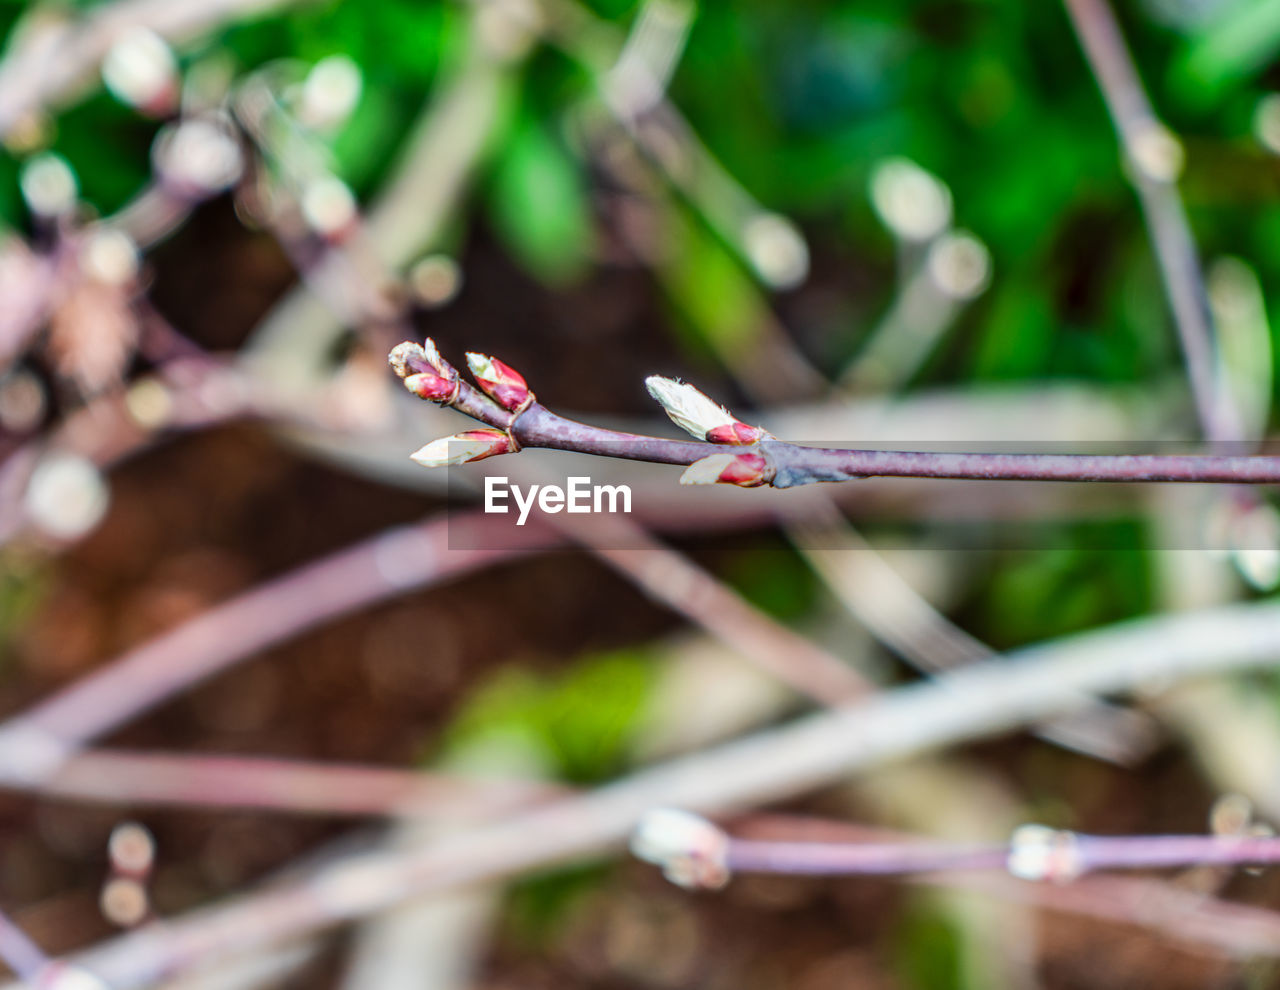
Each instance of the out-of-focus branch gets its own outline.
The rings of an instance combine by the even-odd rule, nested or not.
[[[298,0],[185,0],[179,4],[168,0],[116,0],[76,16],[50,15],[48,8],[41,6],[21,24],[0,63],[0,136],[6,135],[29,114],[60,107],[75,100],[94,85],[101,62],[123,31],[142,26],[175,43],[187,41],[224,24],[266,15]]]
[[[600,790],[447,837],[416,850],[375,852],[323,867],[298,883],[242,898],[110,941],[76,957],[119,990],[144,986],[215,954],[248,950],[380,910],[426,892],[454,888],[596,855],[622,842],[648,809],[675,805],[711,814],[786,798],[887,760],[1009,730],[1068,711],[1083,695],[1124,691],[1140,684],[1274,663],[1280,656],[1280,607],[1254,604],[1127,623],[1049,643],[870,699],[837,712],[824,712],[711,750],[646,770]]]
[[[101,735],[236,662],[321,621],[327,621],[430,582],[465,573],[516,550],[544,547],[555,538],[535,526],[505,541],[502,549],[448,551],[450,532],[461,535],[468,526],[484,526],[481,517],[454,517],[389,531],[233,598],[118,658],[0,726],[0,775],[28,784],[48,778],[82,743]]]
[[[1128,161],[1130,174],[1140,201],[1180,339],[1196,407],[1206,434],[1211,440],[1236,441],[1244,438],[1242,419],[1229,393],[1219,387],[1217,346],[1201,267],[1176,181],[1182,162],[1182,148],[1177,140],[1159,120],[1148,99],[1111,8],[1105,0],[1063,0],[1100,88]]]
[[[497,813],[559,794],[563,789],[531,781],[467,777],[372,766],[253,757],[109,750],[86,750],[73,755],[50,778],[30,784],[42,795],[104,804],[252,809],[296,814],[353,817],[373,816],[404,817]],[[0,786],[25,786],[26,782],[9,777]]]

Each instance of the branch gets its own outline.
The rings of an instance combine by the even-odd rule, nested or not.
[[[1205,865],[1251,865],[1280,862],[1280,838],[1273,836],[1166,835],[1148,836],[1094,836],[1037,825],[1020,825],[1008,843],[966,843],[921,839],[849,842],[748,839],[731,836],[701,817],[673,809],[655,809],[640,821],[630,843],[635,856],[662,867],[665,876],[678,886],[720,888],[736,873],[811,875],[903,875],[968,870],[1003,870],[1023,880],[1067,883],[1095,870]]]
[[[566,419],[540,404],[521,376],[499,360],[471,354],[477,379],[489,395],[463,382],[428,339],[425,347],[407,342],[393,349],[390,362],[409,390],[422,398],[455,408],[490,427],[435,441],[413,456],[426,466],[450,466],[535,446],[633,460],[690,466],[680,480],[685,484],[729,483],[745,487],[768,485],[779,488],[882,476],[961,479],[1096,482],[1167,482],[1280,484],[1280,456],[1126,455],[919,452],[808,447],[774,439],[764,430],[741,422],[690,386],[660,378],[649,378],[650,389],[675,421],[703,440],[678,441],[605,429]],[[686,402],[696,413],[690,418],[679,407]],[[717,409],[718,415],[699,415]]]
[[[873,765],[1005,731],[1068,711],[1084,696],[1123,691],[1145,683],[1273,664],[1280,655],[1280,606],[1252,604],[1122,624],[1019,652],[831,712],[824,712],[710,750],[646,770],[587,795],[573,797],[448,836],[416,849],[372,852],[317,869],[299,882],[233,900],[108,942],[77,957],[117,990],[143,986],[189,968],[212,955],[247,951],[387,908],[408,898],[592,857],[623,842],[647,810],[676,805],[702,813],[717,813],[795,796]]]

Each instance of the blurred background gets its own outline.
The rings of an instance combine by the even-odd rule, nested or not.
[[[780,435],[807,441],[1124,448],[1209,437],[1245,449],[1268,436],[1275,388],[1272,323],[1280,268],[1280,7],[1268,0],[1118,0],[1114,14],[1156,113],[1121,144],[1064,6],[989,0],[738,2],[106,0],[0,4],[0,540],[0,707],[10,716],[268,581],[291,581],[288,607],[213,616],[185,641],[159,640],[156,669],[186,670],[200,651],[238,655],[86,728],[79,742],[190,757],[187,794],[136,767],[36,797],[9,771],[0,798],[0,905],[51,954],[208,903],[353,841],[408,842],[440,823],[386,820],[395,796],[356,798],[320,778],[305,809],[214,777],[203,757],[261,757],[512,777],[583,787],[775,721],[810,705],[654,589],[687,566],[881,685],[1119,620],[1270,595],[1280,577],[1280,517],[1264,497],[1229,492],[871,480],[787,508],[770,492],[679,492],[674,469],[633,476],[670,501],[637,522],[679,555],[669,571],[587,548],[459,550],[458,574],[332,567],[350,602],[316,594],[298,569],[383,536],[424,565],[400,528],[468,510],[407,454],[462,420],[408,398],[385,366],[391,344],[430,335],[456,364],[468,348],[499,356],[522,372],[545,404],[575,418],[675,435],[643,389],[646,374],[680,375]],[[389,913],[191,986],[736,988],[1257,987],[1280,985],[1274,962],[1206,941],[883,879],[741,879],[721,893],[689,895],[642,864],[619,858]],[[965,839],[1002,839],[1019,820],[1110,833],[1198,832],[1280,813],[1280,684],[1268,672],[1158,692],[1050,739],[1022,734],[864,775],[773,810]],[[1199,253],[1214,345],[1208,379],[1231,414],[1199,418],[1143,204],[1183,207]],[[1276,877],[1196,869],[1170,880],[1185,890],[1277,906]],[[155,841],[143,870],[122,865],[108,838],[131,820]],[[631,478],[614,462],[589,462],[594,479]]]

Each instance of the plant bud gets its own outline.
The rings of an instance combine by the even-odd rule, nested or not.
[[[102,64],[102,77],[107,88],[122,102],[152,116],[161,116],[171,111],[176,104],[178,91],[178,70],[176,60],[168,44],[154,32],[142,27],[134,27],[125,32],[111,47]]]
[[[695,485],[721,483],[737,485],[741,487],[758,487],[768,482],[768,464],[761,454],[749,453],[728,454],[730,453],[710,455],[691,464],[680,477],[680,484]]]
[[[669,881],[686,888],[721,888],[729,881],[730,874],[727,862],[729,838],[722,830],[702,817],[678,809],[656,809],[645,813],[631,836],[630,849],[636,857],[659,866]]]
[[[500,360],[474,352],[467,352],[468,363],[473,376],[480,387],[503,408],[513,412],[519,410],[531,400],[532,394],[523,376]]]
[[[650,394],[663,408],[674,423],[695,437],[715,443],[738,445],[752,444],[768,436],[765,430],[744,423],[692,385],[662,376],[649,376],[645,383]]]
[[[1057,883],[1067,883],[1079,877],[1084,871],[1077,837],[1073,832],[1055,829],[1037,824],[1019,826],[1014,832],[1010,844],[1006,867],[1009,873],[1018,878],[1031,881],[1051,881]]]
[[[424,467],[436,467],[455,466],[514,451],[514,445],[510,436],[502,431],[490,429],[477,429],[433,441],[412,454],[411,458]]]

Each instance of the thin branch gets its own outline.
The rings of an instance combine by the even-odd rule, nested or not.
[[[595,856],[622,843],[648,809],[665,806],[687,807],[702,813],[719,813],[790,797],[886,761],[1002,732],[1070,710],[1085,695],[1125,691],[1141,684],[1273,664],[1280,655],[1280,606],[1252,604],[1127,623],[1028,649],[831,712],[822,713],[641,772],[596,791],[450,835],[416,849],[373,852],[320,868],[299,882],[230,901],[102,944],[76,957],[119,990],[143,986],[186,969],[213,955],[247,951],[374,912],[428,892],[455,888]]]
[[[85,741],[98,737],[251,654],[285,640],[300,631],[434,581],[463,574],[516,550],[544,548],[557,539],[536,526],[504,540],[503,548],[448,551],[450,532],[463,539],[466,526],[484,526],[483,518],[464,516],[390,530],[359,544],[259,586],[212,609],[112,661],[24,713],[0,725],[0,778],[28,784],[47,778]]]
[[[385,767],[254,757],[90,749],[73,755],[51,778],[31,785],[44,796],[119,805],[231,808],[344,817],[376,816],[397,817],[494,814],[563,793],[563,788],[518,779],[474,778]],[[7,778],[0,786],[22,786],[22,782]]]
[[[753,426],[753,442],[743,444],[679,441],[605,429],[566,419],[536,401],[525,385],[524,399],[509,410],[458,378],[452,368],[437,374],[418,345],[406,343],[393,350],[393,363],[410,388],[422,397],[449,405],[507,435],[512,442],[504,450],[496,446],[473,456],[443,458],[449,448],[441,447],[439,464],[459,463],[530,446],[657,463],[706,466],[707,470],[682,478],[685,483],[729,483],[749,487],[767,484],[779,489],[808,484],[888,477],[1094,482],[1162,482],[1280,484],[1280,456],[969,453],[870,450],[809,447],[777,440]],[[449,388],[424,382],[429,377],[448,384]]]
[[[1237,441],[1244,438],[1243,423],[1230,395],[1217,382],[1217,346],[1200,263],[1176,182],[1181,163],[1182,148],[1159,120],[1147,96],[1108,0],[1063,0],[1099,86],[1126,155],[1178,331],[1196,408],[1208,439],[1218,441]]]

